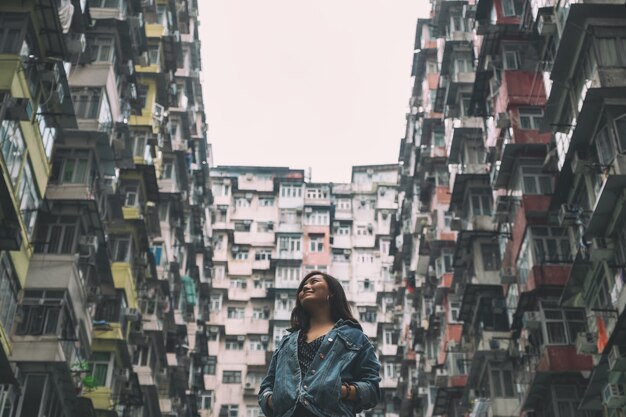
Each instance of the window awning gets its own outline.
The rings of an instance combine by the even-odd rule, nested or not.
[[[185,296],[185,300],[188,305],[196,305],[196,299],[197,301],[195,284],[193,278],[187,275],[183,275],[181,278],[183,285],[184,292]]]

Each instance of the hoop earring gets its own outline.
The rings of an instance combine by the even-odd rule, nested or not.
[[[330,295],[327,295],[327,303],[329,303]]]

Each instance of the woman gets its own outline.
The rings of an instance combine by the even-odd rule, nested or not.
[[[352,314],[344,291],[340,283],[330,275],[316,271],[306,275],[298,287],[296,305],[291,316],[290,334],[283,338],[274,352],[267,375],[261,384],[258,400],[266,416],[279,417],[341,416],[353,416],[360,411],[374,407],[379,399],[380,364],[375,354],[373,346]]]

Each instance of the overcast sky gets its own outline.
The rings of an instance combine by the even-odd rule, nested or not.
[[[274,165],[303,169],[311,168],[313,181],[349,182],[352,165],[397,163],[400,139],[403,135],[411,88],[410,75],[416,18],[428,16],[429,6],[426,0],[200,0],[200,11],[205,109],[209,125],[209,141],[213,144],[215,165]]]

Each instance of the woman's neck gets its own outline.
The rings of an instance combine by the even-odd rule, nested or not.
[[[309,329],[317,329],[329,327],[335,325],[332,319],[329,311],[324,311],[314,315],[311,315],[309,325]]]

